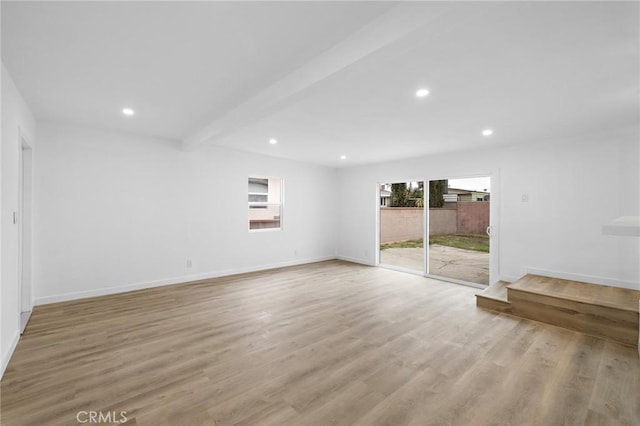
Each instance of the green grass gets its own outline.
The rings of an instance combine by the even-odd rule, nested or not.
[[[489,253],[489,239],[487,236],[453,235],[443,235],[441,236],[433,236],[429,238],[429,244],[437,244],[452,247]]]
[[[455,235],[443,235],[441,236],[433,236],[429,238],[429,244],[437,244],[452,247],[489,253],[489,238],[485,236]],[[423,248],[423,239],[418,240],[412,240],[400,242],[381,244],[380,249],[382,250],[390,248]]]
[[[421,239],[419,240],[413,240],[391,243],[389,243],[381,244],[380,249],[382,250],[390,248],[422,248],[423,246],[423,240]]]

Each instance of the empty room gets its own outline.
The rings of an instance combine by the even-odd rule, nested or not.
[[[1,1],[0,425],[138,424],[143,425],[640,425],[640,2],[225,1]]]

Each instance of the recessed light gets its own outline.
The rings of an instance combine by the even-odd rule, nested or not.
[[[347,156],[346,158],[346,155],[341,155],[340,158],[342,160],[346,160]]]
[[[485,136],[489,136],[493,134],[493,130],[491,129],[486,129],[482,131],[482,135]]]
[[[132,116],[135,113],[133,109],[129,108],[123,108],[122,111],[123,114],[128,116]]]
[[[420,88],[422,89],[417,90],[415,94],[416,96],[420,98],[425,97],[429,95],[429,90],[424,88]]]
[[[269,143],[273,145],[277,144],[277,140],[272,138],[273,139],[269,139]]]

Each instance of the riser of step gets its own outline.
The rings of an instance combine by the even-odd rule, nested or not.
[[[481,295],[476,295],[476,305],[481,308],[499,312],[504,313],[511,313],[511,307],[510,303],[501,300],[497,300],[493,298],[484,297]]]
[[[607,307],[527,292],[515,289],[508,288],[508,299],[510,303],[510,313],[519,316],[551,324],[636,347],[638,345],[639,319],[638,312]]]

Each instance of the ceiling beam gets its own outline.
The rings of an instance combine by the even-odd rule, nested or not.
[[[417,2],[407,2],[398,4],[351,35],[344,40],[300,67],[238,106],[213,120],[209,124],[190,135],[182,143],[183,150],[192,151],[207,143],[211,143],[287,106],[297,98],[302,92],[369,55],[391,44],[439,17],[450,5],[441,5]]]

